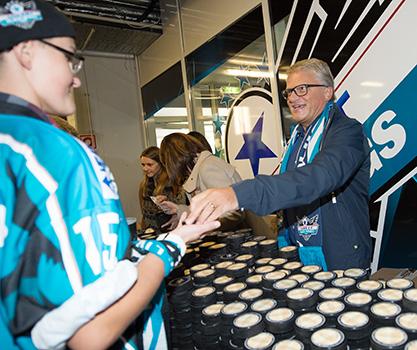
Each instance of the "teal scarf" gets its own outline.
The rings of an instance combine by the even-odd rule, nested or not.
[[[311,131],[307,129],[309,141],[306,154],[306,158],[307,164],[311,163],[314,158],[320,149],[320,143],[322,139],[323,133],[327,124],[329,117],[329,111],[333,108],[334,104],[331,100],[326,105],[322,113],[317,121],[314,125]],[[298,130],[303,127],[299,124],[297,124],[292,133],[289,141],[286,148],[280,169],[280,173],[284,173],[287,169],[288,161],[290,157],[297,134]]]
[[[298,168],[311,163],[320,150],[320,144],[325,130],[329,120],[329,114],[334,105],[333,101],[329,101],[326,105],[323,111],[316,122],[306,129],[306,139],[302,145],[301,143],[296,162]],[[306,265],[316,264],[322,266],[323,270],[327,270],[327,266],[321,245],[320,246],[299,246],[299,252],[300,260]],[[288,162],[290,158],[299,128],[303,127],[299,124],[294,128],[289,141],[281,164],[280,171],[281,174],[287,170]],[[285,229],[285,232],[278,237],[278,245],[281,247],[289,244],[288,229]],[[320,208],[317,210],[320,216]]]

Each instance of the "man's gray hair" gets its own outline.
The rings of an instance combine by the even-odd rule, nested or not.
[[[320,81],[323,84],[334,89],[334,79],[330,69],[327,63],[319,59],[311,58],[312,59],[307,59],[299,61],[295,63],[291,66],[287,72],[288,75],[294,72],[302,70],[307,70],[313,72],[317,77]]]

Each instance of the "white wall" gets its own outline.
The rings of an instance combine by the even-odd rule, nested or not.
[[[181,0],[181,18],[184,35],[184,51],[186,55],[194,50],[230,25],[246,13],[261,3],[261,0]],[[141,86],[143,86],[180,60],[182,55],[181,48],[181,43],[179,31],[178,17],[172,4],[173,0],[161,0],[161,6],[166,9],[168,18],[166,22],[163,26],[163,34],[146,50],[139,57],[140,74],[141,80]]]
[[[81,77],[83,85],[76,95],[77,107],[77,122],[80,133],[90,133],[90,124],[97,141],[97,152],[111,169],[118,185],[120,196],[126,216],[138,217],[139,208],[138,197],[138,184],[142,176],[138,160],[138,156],[144,148],[142,115],[140,108],[138,78],[134,58],[120,57],[87,56]],[[88,113],[92,117],[89,121]]]
[[[184,38],[184,46],[185,56],[190,53],[217,34],[222,31],[236,21],[242,16],[261,3],[261,0],[181,0],[181,15]]]

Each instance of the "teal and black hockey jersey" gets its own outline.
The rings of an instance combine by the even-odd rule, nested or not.
[[[105,164],[96,154],[80,141],[50,124],[45,115],[19,98],[0,93],[0,349],[34,349],[30,336],[30,332],[35,323],[48,311],[60,305],[82,287],[98,278],[126,254],[130,237],[113,176]]]

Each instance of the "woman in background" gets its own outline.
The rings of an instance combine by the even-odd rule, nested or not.
[[[140,162],[145,176],[139,187],[139,199],[142,211],[142,223],[141,228],[144,230],[148,228],[164,231],[170,228],[172,214],[165,213],[156,203],[166,200],[181,204],[185,204],[185,195],[180,186],[172,185],[171,187],[168,183],[168,178],[167,173],[160,160],[159,147],[152,146],[145,149],[140,156]]]
[[[171,184],[176,187],[182,187],[189,199],[196,194],[210,188],[220,188],[229,186],[234,183],[241,181],[241,178],[234,167],[223,160],[215,156],[210,152],[194,137],[180,133],[173,133],[163,138],[161,145],[160,154],[162,163],[165,167]],[[235,230],[241,228],[244,223],[245,213],[241,211],[233,211],[220,218],[221,226],[222,231]],[[188,210],[188,206],[175,204],[170,201],[163,201],[161,204],[165,211],[180,217],[183,212]]]
[[[191,131],[187,134],[195,138],[204,146],[205,150],[210,151],[208,152],[213,153],[211,146],[205,136],[201,133],[197,131]]]

